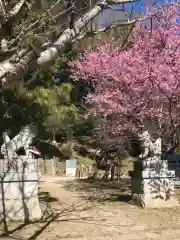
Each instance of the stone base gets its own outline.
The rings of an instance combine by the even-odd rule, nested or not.
[[[39,203],[38,196],[33,196],[35,197],[31,197],[28,199],[24,199],[25,204],[24,205],[22,199],[5,199],[5,203],[6,213],[7,220],[16,221],[24,221],[25,219],[26,214],[25,213],[27,208],[28,215],[27,213],[27,216],[29,221],[33,221],[38,220],[40,219],[42,215]],[[0,219],[1,219],[3,215],[2,216],[3,211],[2,206],[2,200],[0,200]]]
[[[143,208],[166,208],[179,207],[179,203],[177,199],[173,196],[166,200],[162,198],[152,198],[152,196],[148,194],[133,194],[132,200],[132,204],[133,203]]]

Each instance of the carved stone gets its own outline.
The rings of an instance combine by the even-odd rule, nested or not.
[[[39,179],[38,166],[37,160],[35,159],[29,154],[28,147],[31,142],[36,134],[29,126],[24,128],[17,136],[11,140],[8,138],[7,134],[4,134],[4,143],[1,148],[4,158],[0,160],[0,215],[2,219],[4,209],[6,216],[7,220],[23,221],[25,220],[30,221],[37,220],[41,218],[41,211],[39,203],[38,194],[38,183]],[[24,147],[26,152],[29,155],[18,156],[16,152],[20,147]]]
[[[145,132],[144,134],[140,135],[142,142],[144,146],[144,152],[140,156],[138,160],[134,162],[134,171],[128,172],[131,177],[132,194],[132,198],[133,202],[140,206],[144,208],[153,208],[170,207],[179,206],[178,202],[174,195],[174,184],[173,180],[175,177],[175,171],[168,171],[168,164],[167,160],[161,160],[161,140],[159,137],[154,143],[151,141],[149,133]]]

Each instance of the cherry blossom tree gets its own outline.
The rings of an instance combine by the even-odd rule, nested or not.
[[[180,61],[180,53],[178,50],[180,44],[178,35],[179,27],[176,23],[176,15],[178,10],[176,6],[172,5],[158,10],[151,10],[150,20],[147,28],[139,25],[135,28],[130,40],[132,44],[128,49],[122,51],[115,42],[110,41],[100,47],[94,51],[87,51],[76,60],[71,63],[74,78],[90,85],[93,90],[88,94],[86,100],[89,105],[88,114],[90,116],[94,115],[106,118],[106,123],[102,125],[100,120],[96,130],[106,129],[106,132],[112,137],[117,137],[124,140],[133,134],[145,129],[157,134],[170,142],[172,147],[179,144],[180,128],[180,73],[179,69]]]

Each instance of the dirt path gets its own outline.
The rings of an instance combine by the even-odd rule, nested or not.
[[[47,210],[46,214],[49,214],[45,222],[30,225],[18,232],[14,233],[14,236],[20,237],[18,239],[25,239],[58,240],[62,239],[81,240],[166,240],[175,240],[180,239],[180,208],[159,210],[144,210],[132,205],[127,202],[129,199],[127,186],[122,186],[121,189],[98,185],[90,183],[78,182],[71,181],[65,182],[56,178],[54,182],[42,182],[40,198],[42,203],[42,207]]]

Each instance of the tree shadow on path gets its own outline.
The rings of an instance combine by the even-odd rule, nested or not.
[[[73,182],[69,183],[66,183],[64,186],[67,190],[72,191],[76,191],[81,198],[91,201],[100,202],[124,202],[126,203],[132,200],[131,191],[131,187],[129,183],[127,183],[119,182],[121,183],[113,182],[102,183],[98,181],[92,181],[86,180],[82,179],[84,180],[77,180]]]
[[[38,238],[43,232],[51,223],[65,221],[85,221],[84,217],[81,217],[73,218],[70,216],[74,213],[75,213],[80,216],[80,212],[83,211],[88,210],[88,209],[93,207],[94,206],[89,206],[87,205],[87,201],[80,201],[79,203],[70,205],[70,206],[60,208],[62,209],[57,209],[51,206],[52,203],[55,202],[57,206],[62,206],[58,199],[53,197],[48,193],[50,192],[40,192],[39,195],[39,199],[42,206],[43,203],[43,207],[42,216],[41,220],[25,223],[18,223],[13,226],[9,231],[8,235],[1,234],[0,237],[1,238],[5,240],[8,239],[16,239],[21,240],[25,239],[30,240],[38,239]],[[26,228],[26,227],[31,228],[32,228],[31,233],[32,234],[28,237],[24,238],[25,236],[23,232]],[[89,217],[86,220],[90,221],[91,219]]]

